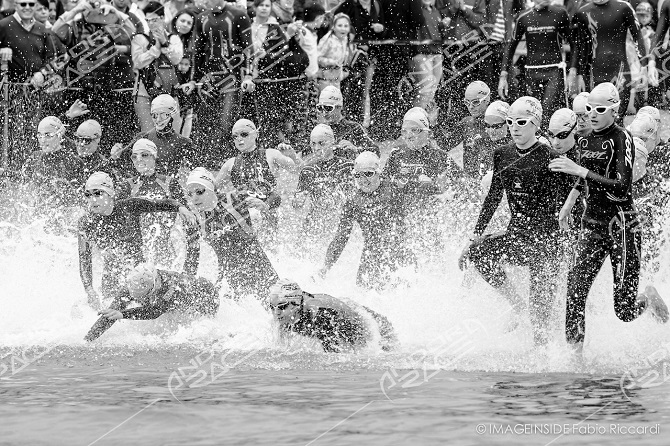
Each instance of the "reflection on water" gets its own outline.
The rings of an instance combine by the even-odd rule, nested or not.
[[[562,381],[548,381],[546,377],[526,375],[524,380],[519,379],[497,382],[487,393],[492,395],[491,402],[496,414],[503,416],[539,416],[556,414],[568,419],[582,420],[588,417],[590,421],[609,420],[647,421],[647,409],[640,404],[633,402],[641,390],[628,391],[626,396],[621,386],[621,377],[591,377],[573,378],[566,376]]]
[[[193,352],[181,347],[174,351],[155,349],[132,352],[114,348],[99,352],[69,349],[46,356],[14,376],[0,378],[0,437],[8,444],[92,444],[102,445],[131,444],[202,444],[335,445],[444,444],[447,439],[457,440],[457,444],[487,444],[544,445],[557,438],[556,434],[517,435],[474,431],[478,424],[505,426],[548,423],[559,425],[582,422],[593,425],[655,426],[669,430],[667,396],[670,385],[635,391],[630,402],[620,390],[620,376],[587,377],[564,374],[524,374],[438,371],[427,382],[386,399],[379,386],[384,370],[359,369],[365,358],[353,359],[355,368],[335,356],[301,355],[262,351],[250,362],[229,370],[201,386],[185,386],[174,392],[178,402],[170,393],[167,379],[176,368],[185,366]],[[622,445],[622,436],[572,436],[554,444]],[[666,445],[663,435],[645,434],[624,438],[652,445]],[[230,365],[240,357],[230,357]]]

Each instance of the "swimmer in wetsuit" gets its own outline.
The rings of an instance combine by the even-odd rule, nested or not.
[[[200,253],[199,240],[200,235],[211,246],[217,257],[219,265],[219,283],[224,277],[237,297],[252,293],[262,296],[266,295],[268,288],[279,280],[276,272],[260,244],[253,230],[249,210],[252,205],[262,206],[259,199],[252,200],[246,199],[240,194],[233,192],[217,194],[213,175],[204,168],[200,167],[193,170],[187,178],[186,188],[191,201],[198,214],[200,222],[200,231],[189,235],[189,245],[193,251]]]
[[[584,137],[589,135],[592,131],[591,123],[589,117],[589,115],[586,111],[585,106],[588,100],[589,92],[581,92],[573,99],[572,110],[576,114],[577,120],[577,126],[575,132],[576,137]]]
[[[156,172],[158,149],[154,142],[148,139],[141,138],[133,144],[131,159],[137,175],[126,179],[121,184],[119,195],[125,197],[138,197],[153,200],[173,199],[186,207],[186,199],[182,188],[175,177]],[[141,225],[149,261],[163,267],[171,269],[177,253],[170,237],[176,220],[176,213],[160,213],[145,214],[141,219]]]
[[[535,0],[533,8],[520,13],[515,20],[512,38],[504,53],[498,89],[499,96],[505,101],[508,96],[508,74],[511,70],[514,55],[518,45],[524,36],[527,48],[526,65],[526,81],[531,91],[530,95],[537,98],[541,98],[544,116],[551,116],[555,110],[565,105],[565,65],[562,54],[562,42],[569,40],[570,28],[570,19],[566,10],[561,6],[552,5],[550,0]]]
[[[354,178],[358,189],[357,193],[346,201],[340,220],[337,232],[328,248],[324,265],[319,274],[323,277],[333,265],[337,262],[349,239],[355,221],[360,225],[364,240],[363,252],[357,274],[357,285],[369,288],[379,288],[389,284],[390,272],[395,271],[399,262],[403,263],[405,254],[402,248],[402,242],[399,236],[404,221],[405,194],[392,184],[381,179],[381,162],[373,152],[364,152],[356,158],[354,165]]]
[[[111,307],[100,312],[101,316],[91,328],[85,338],[89,342],[98,338],[118,320],[122,319],[139,320],[146,320],[155,319],[167,312],[183,312],[195,315],[215,316],[219,306],[219,300],[217,288],[210,282],[204,278],[177,272],[160,270],[149,264],[139,264],[127,274],[125,286],[115,290],[115,297]],[[131,303],[139,303],[139,307],[127,308]]]
[[[273,316],[278,323],[282,334],[293,332],[304,336],[319,339],[325,352],[340,352],[366,346],[373,340],[373,332],[379,332],[381,348],[386,351],[391,350],[398,342],[391,323],[385,317],[361,305],[325,294],[311,294],[301,290],[298,284],[292,281],[283,279],[270,289],[269,301]]]
[[[556,283],[556,233],[558,229],[555,216],[556,176],[547,169],[552,156],[550,148],[537,140],[536,133],[542,120],[542,107],[537,99],[525,96],[515,101],[509,109],[507,120],[513,143],[499,147],[495,150],[492,184],[483,204],[471,241],[465,247],[459,260],[459,267],[464,270],[467,260],[471,261],[487,282],[509,299],[516,313],[525,305],[508,279],[502,265],[507,264],[530,266],[530,317],[533,327],[535,344],[547,343],[547,325],[553,303]],[[505,233],[482,235],[502,200],[503,194],[507,195],[511,217]]]
[[[590,93],[586,107],[593,127],[593,133],[586,138],[581,153],[581,166],[566,157],[555,158],[550,164],[552,171],[570,174],[583,180],[574,188],[558,216],[561,227],[567,227],[567,218],[576,199],[583,189],[586,197],[586,209],[582,219],[582,229],[575,262],[568,276],[566,319],[565,329],[567,341],[581,351],[585,336],[586,322],[585,317],[587,297],[593,283],[605,260],[609,255],[614,275],[614,309],[618,318],[625,322],[634,320],[647,310],[659,321],[665,323],[668,319],[668,308],[653,287],[648,286],[643,294],[637,295],[639,280],[641,244],[641,231],[639,217],[632,198],[632,175],[634,159],[634,149],[631,135],[616,124],[617,112],[621,104],[617,89],[612,83],[601,83]]]
[[[306,165],[300,170],[297,187],[292,204],[296,208],[303,208],[308,198],[310,207],[303,223],[303,231],[309,234],[316,234],[321,235],[331,227],[331,216],[337,214],[345,198],[352,193],[353,185],[352,171],[354,161],[334,155],[335,139],[333,131],[327,124],[317,124],[310,134],[310,144],[312,152]]]
[[[629,3],[621,0],[594,0],[580,8],[573,18],[572,26],[575,31],[574,35],[576,50],[572,53],[568,83],[580,91],[586,90],[585,82],[578,77],[588,75],[590,88],[601,83],[618,83],[619,76],[623,75],[626,85],[620,85],[622,107],[626,108],[630,97],[631,81],[630,69],[626,52],[626,39],[629,31],[639,53],[642,66],[641,79],[641,85],[646,85],[647,79],[646,66],[647,62],[646,51],[635,12]]]
[[[103,262],[102,293],[107,297],[119,288],[119,278],[135,265],[144,261],[142,250],[142,237],[140,227],[140,216],[149,212],[178,212],[191,224],[195,224],[195,217],[187,208],[172,200],[152,201],[140,198],[131,198],[120,200],[115,199],[116,194],[111,177],[104,172],[96,172],[88,178],[85,187],[85,196],[88,202],[89,212],[80,218],[78,225],[78,237],[80,276],[88,297],[88,303],[95,311],[101,308],[100,300],[93,286],[93,263],[92,254],[94,245],[102,252]],[[187,253],[186,272],[194,275],[197,270],[197,254],[192,250]]]

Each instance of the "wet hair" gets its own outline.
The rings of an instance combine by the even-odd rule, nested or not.
[[[150,1],[143,9],[143,11],[145,15],[151,13],[155,14],[163,18],[165,14],[164,9],[164,5],[158,2],[154,1]]]

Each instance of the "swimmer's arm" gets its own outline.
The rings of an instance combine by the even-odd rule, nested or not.
[[[514,59],[514,55],[517,47],[522,38],[526,32],[524,24],[520,22],[520,18],[518,16],[514,23],[512,39],[510,40],[508,45],[505,49],[503,53],[503,61],[501,65],[502,69],[499,77],[507,77]]]
[[[158,305],[145,305],[147,306],[138,307],[121,311],[123,319],[138,320],[149,320],[157,318],[165,312],[164,306]]]
[[[216,174],[215,183],[217,188],[221,188],[228,187],[231,181],[231,171],[235,161],[235,158],[231,158],[226,161],[217,175]]]
[[[84,230],[81,221],[79,225],[78,238],[79,266],[81,280],[83,285],[87,292],[93,289],[92,264],[92,250]]]
[[[160,200],[155,201],[142,198],[130,198],[122,201],[128,206],[130,211],[135,214],[157,212],[179,212],[182,205],[174,199]]]
[[[198,271],[200,252],[200,234],[197,227],[186,227],[186,257],[184,265],[184,272],[189,275],[196,276]]]
[[[501,201],[504,193],[504,189],[501,177],[499,173],[499,169],[495,168],[490,188],[482,206],[474,231],[474,236],[477,237],[481,236],[493,216]]]
[[[267,160],[269,165],[272,166],[289,171],[296,171],[301,163],[293,149],[285,150],[286,155],[278,150],[276,149],[267,149],[266,154]]]
[[[632,170],[634,151],[632,138],[627,134],[614,143],[614,160],[616,168],[616,178],[612,179],[599,175],[590,170],[586,170],[585,176],[581,176],[586,180],[596,184],[602,189],[618,196],[622,197],[629,191],[632,180]]]
[[[345,205],[336,234],[329,246],[326,255],[324,270],[327,271],[336,263],[344,249],[349,239],[353,226],[353,220],[354,222],[352,205],[348,201]]]

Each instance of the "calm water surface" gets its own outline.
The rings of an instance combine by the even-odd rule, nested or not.
[[[670,428],[670,387],[667,383],[647,389],[622,392],[621,374],[593,375],[566,373],[545,374],[468,372],[437,370],[398,370],[384,366],[384,361],[394,362],[394,357],[346,357],[316,353],[291,354],[266,352],[205,355],[190,347],[136,350],[112,348],[98,349],[64,347],[55,349],[13,375],[6,373],[0,380],[0,445],[115,445],[122,444],[171,445],[385,445],[446,444],[473,445],[564,445],[587,444],[610,445],[667,445]],[[38,352],[28,351],[25,357],[29,359]],[[397,371],[394,387],[389,379]],[[400,388],[414,378],[412,385]]]

